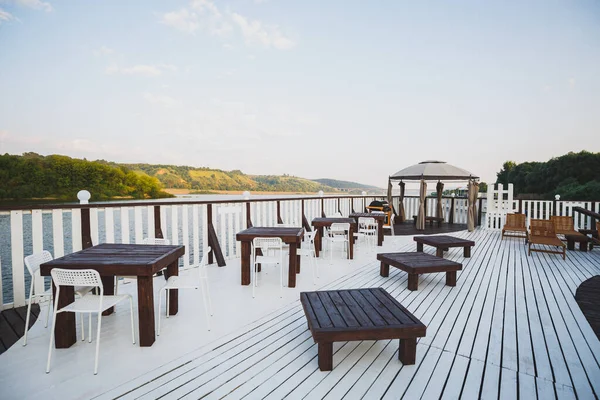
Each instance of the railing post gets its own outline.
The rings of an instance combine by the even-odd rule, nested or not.
[[[518,213],[521,214],[522,212],[522,200],[523,199],[519,198],[518,207]]]
[[[222,267],[226,265],[218,239],[214,227],[212,220],[212,204],[207,204],[207,217],[208,239],[209,244],[211,247],[211,251],[209,254],[209,262],[211,265],[214,261],[213,254],[216,259],[219,267]]]
[[[479,226],[481,225],[482,213],[482,200],[481,196],[478,200],[478,212],[477,225]]]
[[[324,200],[325,199],[321,198],[321,216],[324,217],[327,215],[324,212]]]
[[[341,203],[341,199],[339,196],[337,199],[337,208],[339,213],[341,214],[341,206],[340,208]]]
[[[155,238],[164,238],[162,230],[161,212],[160,205],[155,205],[154,208],[154,218],[155,230],[154,234]]]
[[[304,199],[302,199],[301,202],[301,209],[302,221],[302,225],[307,232],[309,232],[312,230],[310,226],[310,224],[305,215],[305,208]]]
[[[281,208],[280,202],[278,199],[276,203],[277,217],[277,221],[279,224],[283,224],[284,223],[282,219],[280,214]]]
[[[251,207],[250,202],[246,202],[246,224],[247,228],[251,228],[253,225],[251,219]]]
[[[90,211],[89,207],[81,208],[81,224],[82,246],[82,250],[93,246],[91,237],[90,216]],[[90,192],[86,190],[81,190],[76,194],[81,204],[89,204],[89,200],[91,196]]]
[[[455,204],[455,197],[451,197],[451,205],[449,219],[449,224],[453,224],[454,222]]]

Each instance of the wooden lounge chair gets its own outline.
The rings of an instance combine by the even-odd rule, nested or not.
[[[502,234],[501,241],[505,237],[516,237],[525,238],[528,242],[528,233],[526,225],[526,215],[513,213],[514,214],[506,214],[506,222],[502,230]]]
[[[553,224],[555,231],[556,235],[563,235],[565,238],[567,235],[582,236],[584,235],[574,229],[574,222],[572,217],[568,216],[551,216],[551,220]]]
[[[563,260],[566,258],[566,246],[556,235],[553,222],[548,220],[532,219],[530,221],[529,246],[529,254],[530,256],[532,251],[549,253],[562,254]],[[549,246],[559,247],[561,250],[553,250],[546,248]],[[532,245],[545,246],[541,248],[533,248]]]

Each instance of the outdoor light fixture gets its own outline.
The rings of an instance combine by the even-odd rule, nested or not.
[[[79,200],[81,205],[82,204],[88,204],[91,197],[91,195],[89,191],[85,190],[81,190],[77,193],[77,197]]]
[[[249,200],[250,198],[250,192],[248,191],[244,191],[242,194],[244,200]]]

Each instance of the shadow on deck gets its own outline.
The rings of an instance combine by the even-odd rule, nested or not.
[[[427,223],[424,230],[417,230],[415,226],[412,221],[408,222],[396,224],[394,226],[394,230],[395,236],[416,235],[422,235],[437,234],[455,232],[464,230],[468,229],[466,224],[453,224],[443,223],[440,228],[435,224],[431,225]],[[386,231],[386,233],[390,231]]]
[[[0,313],[0,355],[4,352],[20,339],[24,335],[27,306],[20,307],[6,310]],[[32,304],[29,328],[36,322],[40,309],[38,304]]]

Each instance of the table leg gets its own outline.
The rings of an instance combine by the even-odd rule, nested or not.
[[[318,343],[318,363],[320,371],[331,371],[333,368],[333,343]]]
[[[573,249],[574,251],[574,241],[569,238],[567,238],[567,249],[572,251]]]
[[[318,236],[317,234],[318,240],[318,250],[321,251],[323,250],[322,244],[323,242],[324,228],[325,227],[322,226],[318,227]]]
[[[241,244],[241,285],[250,285],[250,265],[251,247],[249,241],[242,241]]]
[[[399,348],[399,360],[405,365],[411,365],[415,364],[416,358],[416,338],[407,338],[405,339],[400,339]]]
[[[321,234],[317,228],[317,232],[314,239],[315,256],[318,257],[319,257],[321,246]]]
[[[587,251],[588,244],[587,241],[583,241],[579,242],[579,247],[580,251],[585,252]]]
[[[350,224],[349,233],[348,231],[349,238],[348,242],[349,246],[349,258],[352,259],[353,259],[354,240],[351,239],[354,237],[354,228],[352,224]]]
[[[456,279],[457,275],[456,271],[447,271],[446,274],[446,285],[449,286],[456,286]]]
[[[436,256],[439,257],[443,258],[444,254],[443,256],[444,251],[443,248],[439,247],[437,247],[436,250]]]
[[[102,283],[103,285],[104,295],[114,295],[115,281],[115,276],[101,276]],[[103,312],[102,315],[105,316],[112,314],[114,311],[114,307],[111,307]]]
[[[296,272],[297,252],[297,243],[290,243],[289,250],[289,259],[288,282],[288,288],[292,288],[296,286]]]
[[[176,315],[178,312],[178,289],[173,289],[168,291],[169,297],[169,315]],[[178,276],[179,270],[178,264],[178,260],[176,260],[167,267],[166,274],[167,278],[173,276]]]
[[[389,277],[389,265],[385,263],[382,260],[380,267],[380,276],[385,277]]]
[[[464,249],[464,257],[467,258],[471,257],[471,247],[469,246],[465,246]]]
[[[152,276],[138,276],[138,326],[140,347],[151,347],[155,340],[155,321],[154,310],[153,285]]]
[[[68,348],[77,341],[75,314],[70,312],[57,313],[55,327],[55,348]],[[58,299],[58,310],[74,301],[74,287],[63,286],[61,287]],[[53,295],[56,296],[56,289],[54,283],[52,283]]]
[[[417,242],[417,252],[423,252],[423,243],[419,242]]]
[[[410,273],[408,275],[408,290],[413,291],[419,290],[418,289],[418,274]]]
[[[383,219],[379,219],[378,222],[378,246],[382,246],[384,237],[383,227],[384,221]]]
[[[300,264],[301,258],[301,256],[297,254],[297,255],[296,258],[296,273],[299,274],[300,272],[301,262]],[[297,244],[297,249],[302,247],[301,246],[301,243],[303,242],[301,242]],[[297,250],[296,249],[296,254],[297,252]]]

